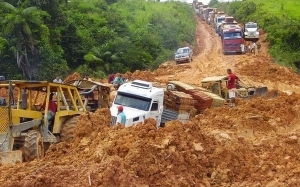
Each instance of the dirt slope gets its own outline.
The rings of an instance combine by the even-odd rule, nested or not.
[[[110,114],[108,109],[99,110],[95,113],[82,114],[75,130],[76,139],[72,144],[61,143],[52,145],[47,152],[44,160],[0,167],[0,186],[7,187],[33,187],[98,186],[112,187],[119,186],[182,186],[209,187],[213,186],[254,187],[266,186],[270,187],[291,186],[300,186],[300,166],[299,162],[300,152],[299,139],[300,113],[299,76],[290,70],[279,66],[273,63],[266,51],[267,44],[263,43],[263,53],[257,56],[243,55],[222,55],[221,50],[220,39],[209,26],[200,21],[197,30],[197,40],[199,45],[198,54],[192,63],[177,65],[173,62],[167,62],[154,72],[140,71],[128,74],[132,79],[137,78],[164,83],[170,80],[179,80],[199,86],[202,78],[214,75],[224,75],[229,67],[239,75],[247,78],[258,84],[264,84],[271,88],[275,88],[293,94],[289,95],[281,92],[278,98],[265,99],[239,100],[237,108],[231,109],[226,106],[207,110],[184,125],[176,121],[167,123],[165,128],[156,129],[154,120],[147,120],[144,125],[127,128],[119,127],[109,128]]]

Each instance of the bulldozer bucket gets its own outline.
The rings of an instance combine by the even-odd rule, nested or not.
[[[254,95],[261,96],[266,95],[268,92],[268,88],[266,87],[258,87],[260,88],[256,88]]]
[[[10,164],[21,163],[23,159],[22,158],[22,152],[19,150],[15,150],[17,151],[10,151],[4,152],[0,152],[0,163],[3,165]]]

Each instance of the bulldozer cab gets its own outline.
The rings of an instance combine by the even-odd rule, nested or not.
[[[228,99],[228,95],[227,84],[227,76],[215,76],[211,77],[207,77],[205,78],[200,82],[202,83],[202,87],[208,90],[217,95],[218,95],[226,100]]]
[[[93,112],[101,108],[109,108],[110,87],[109,85],[94,81],[88,80],[73,80],[71,81],[64,84],[66,84],[74,86],[78,89],[80,95],[84,97],[84,105],[88,111],[92,111]]]
[[[19,160],[13,153],[12,156],[1,156],[4,154],[6,155],[14,150],[22,149],[23,146],[26,146],[26,138],[30,136],[27,143],[29,147],[29,151],[28,159],[36,158],[34,154],[38,154],[38,147],[44,143],[56,143],[60,134],[63,123],[69,118],[80,114],[86,110],[79,93],[76,87],[69,85],[55,83],[44,81],[33,81],[11,80],[0,81],[1,96],[2,102],[0,107],[0,159],[2,162],[15,162],[8,158],[13,158],[13,160]],[[50,123],[48,120],[48,110],[51,93],[55,95],[53,99],[57,106],[57,110],[50,126],[52,128],[47,128],[45,124]],[[35,149],[31,150],[33,146]]]

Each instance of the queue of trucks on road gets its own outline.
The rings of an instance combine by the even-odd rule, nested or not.
[[[194,6],[199,17],[208,24],[212,26],[217,34],[221,37],[222,47],[223,54],[234,53],[242,53],[244,52],[243,48],[245,41],[257,42],[259,38],[258,24],[254,22],[250,22],[243,24],[237,22],[234,17],[227,15],[222,11],[221,11],[216,8],[212,8],[207,5],[204,5],[200,2],[194,1]]]

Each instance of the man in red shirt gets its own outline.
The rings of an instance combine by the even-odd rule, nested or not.
[[[53,97],[54,93],[51,93],[49,97],[49,103],[48,107],[47,120],[45,126],[46,124],[47,130],[49,125],[49,120],[53,118],[54,117],[56,112],[57,112],[57,104],[53,101]],[[42,106],[43,109],[45,109],[46,104],[46,100]]]
[[[115,73],[113,73],[109,75],[108,79],[108,83],[112,84],[113,81],[115,77]]]
[[[235,107],[235,98],[236,84],[238,83],[239,79],[235,74],[233,74],[231,69],[227,69],[228,76],[227,87],[229,95],[230,103],[230,107]]]

